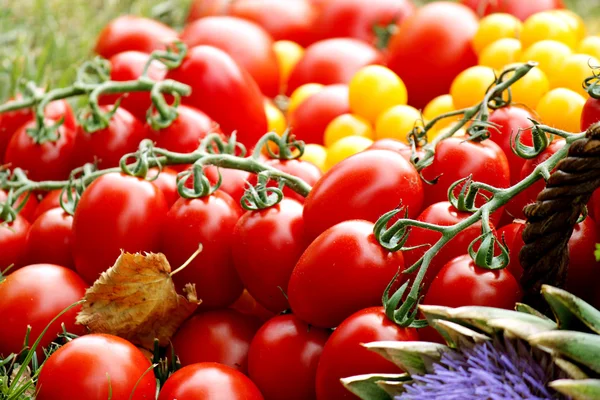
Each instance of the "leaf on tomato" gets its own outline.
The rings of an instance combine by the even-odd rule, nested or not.
[[[148,349],[153,349],[154,339],[158,339],[161,346],[167,346],[171,337],[179,327],[196,309],[201,302],[196,295],[195,285],[187,284],[184,289],[185,297],[177,293],[171,277],[171,268],[165,256],[161,253],[133,254],[123,252],[112,267],[102,274],[86,292],[81,312],[77,316],[76,322],[87,327],[93,333],[105,333],[119,336]]]

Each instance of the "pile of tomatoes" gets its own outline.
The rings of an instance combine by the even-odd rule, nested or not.
[[[417,9],[409,0],[201,0],[194,2],[185,28],[180,33],[157,21],[126,15],[111,21],[100,34],[94,51],[110,61],[112,81],[139,79],[152,51],[164,50],[167,42],[180,39],[189,49],[180,67],[169,70],[159,61],[152,61],[147,76],[155,80],[172,79],[189,85],[193,92],[177,107],[178,117],[169,127],[156,129],[145,120],[153,102],[147,92],[100,96],[104,111],[116,108],[107,127],[91,134],[79,125],[67,100],[52,101],[44,111],[48,126],[60,121],[55,140],[35,140],[27,131],[36,124],[32,109],[0,113],[0,163],[23,169],[33,181],[66,180],[73,169],[91,162],[101,169],[118,166],[122,156],[136,151],[141,140],[152,139],[158,147],[181,153],[193,152],[209,133],[232,134],[250,150],[268,130],[282,134],[288,129],[307,145],[300,159],[284,160],[264,158],[264,163],[305,180],[313,188],[306,199],[286,187],[281,203],[263,210],[245,211],[239,204],[248,183],[257,183],[250,172],[206,167],[204,172],[213,184],[223,177],[219,190],[201,198],[180,198],[177,189],[177,174],[189,166],[175,165],[148,173],[154,180],[117,173],[102,175],[84,190],[72,216],[60,207],[61,191],[25,194],[14,203],[21,209],[15,217],[4,208],[0,230],[0,269],[13,265],[0,285],[0,359],[21,351],[28,325],[30,345],[58,313],[84,296],[85,290],[125,252],[163,252],[174,269],[183,264],[201,243],[204,250],[173,278],[178,291],[192,282],[202,302],[195,315],[183,323],[171,341],[182,366],[160,388],[159,400],[214,399],[353,399],[339,378],[371,372],[397,372],[397,367],[360,346],[370,341],[434,339],[431,331],[402,328],[385,316],[381,295],[396,275],[416,262],[442,236],[439,232],[413,227],[403,252],[385,251],[373,234],[375,221],[401,204],[409,217],[428,224],[452,225],[470,216],[447,202],[450,185],[465,177],[502,189],[518,183],[566,143],[556,138],[539,156],[525,161],[512,151],[514,132],[525,129],[520,141],[531,146],[531,119],[575,133],[600,120],[600,101],[588,95],[581,84],[600,63],[600,37],[587,35],[583,21],[556,0],[434,2]],[[76,398],[153,399],[158,389],[147,354],[122,338],[103,334],[89,334],[75,322],[77,306],[53,322],[39,344],[46,348],[63,329],[78,336],[45,360],[37,382],[38,400]],[[511,308],[521,299],[519,251],[522,246],[523,206],[533,201],[545,183],[536,182],[491,216],[492,229],[511,251],[509,267],[494,271],[482,269],[468,255],[469,245],[481,235],[481,222],[461,231],[436,256],[426,272],[423,303],[449,306],[478,305]],[[443,114],[477,105],[502,69],[524,61],[536,61],[540,64],[511,88],[511,105],[490,111],[490,140],[468,142],[464,129],[437,144],[432,164],[419,173],[410,161],[412,152],[407,133]],[[568,245],[571,254],[567,289],[594,302],[599,302],[589,282],[599,267],[593,254],[600,226],[600,197],[593,195],[587,217],[576,226]],[[460,116],[441,120],[426,136],[431,141],[445,132]],[[415,277],[400,273],[394,288]],[[0,190],[0,204],[7,201],[10,193]]]

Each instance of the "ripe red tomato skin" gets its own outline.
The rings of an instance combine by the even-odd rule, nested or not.
[[[343,399],[356,399],[354,395],[344,388],[340,382],[341,378],[378,371],[378,373],[397,373],[401,372],[397,366],[365,348],[360,344],[376,341],[390,340],[395,341],[418,341],[419,337],[416,330],[412,328],[401,328],[386,317],[382,307],[371,307],[359,311],[349,317],[339,325],[330,337],[325,346],[318,365],[316,378],[317,400]]]
[[[162,240],[161,249],[174,269],[180,266],[197,250],[200,242],[203,246],[203,250],[188,266],[173,277],[177,288],[182,289],[186,283],[195,283],[198,295],[203,301],[198,310],[204,310],[227,307],[236,301],[243,291],[243,286],[233,264],[232,253],[234,244],[231,239],[234,227],[241,214],[239,209],[230,196],[223,192],[217,191],[210,196],[196,199],[178,199],[170,209],[162,229]]]
[[[600,99],[589,97],[586,102],[583,109],[581,117],[581,130],[585,131],[593,124],[600,121]]]
[[[241,199],[245,192],[246,186],[246,182],[250,180],[252,174],[246,171],[233,169],[218,168],[214,166],[208,166],[203,170],[207,178],[208,178],[212,185],[214,185],[218,182],[220,173],[222,181],[219,190],[230,195],[241,212],[242,210],[240,203]]]
[[[485,306],[509,309],[513,309],[516,302],[521,300],[522,293],[517,281],[507,269],[491,271],[478,267],[467,253],[450,261],[442,268],[433,281],[426,293],[423,303],[430,305],[439,305],[451,307],[472,306]]]
[[[104,399],[109,397],[109,387],[107,379],[107,373],[110,377],[110,385],[113,400],[140,400],[153,399],[156,391],[156,383],[153,373],[145,373],[152,366],[144,354],[132,344],[124,339],[115,336],[104,334],[91,334],[77,338],[63,346],[48,359],[41,370],[36,389],[40,392],[36,399],[43,400],[57,400],[71,398],[86,400]],[[65,377],[69,377],[69,384],[65,383]]]
[[[297,139],[302,140],[306,143],[312,143],[323,144],[325,130],[328,124],[337,116],[350,112],[348,96],[348,86],[339,84],[326,86],[318,93],[311,96],[301,103],[296,110],[289,114],[289,124],[293,132]]]
[[[169,167],[164,167],[160,173],[155,179],[150,181],[163,193],[167,205],[169,208],[179,199],[179,195],[177,187],[177,171]],[[156,169],[152,169],[149,174],[152,176],[158,171]]]
[[[27,242],[25,254],[27,264],[43,263],[42,262],[60,265],[74,270],[74,264],[71,253],[72,231],[73,217],[60,208],[55,208],[45,212],[36,219],[29,230],[27,236]]]
[[[265,308],[252,297],[246,289],[242,293],[240,297],[229,307],[243,314],[258,318],[260,321],[265,322],[274,317],[276,315]]]
[[[271,311],[278,313],[290,307],[283,293],[287,293],[288,282],[295,266],[308,244],[304,237],[302,206],[294,200],[284,198],[281,203],[265,210],[247,212],[237,221],[233,234],[232,240],[236,245],[233,251],[233,258],[236,269],[248,292],[262,305]]]
[[[0,317],[4,323],[3,328],[0,332],[0,355],[7,356],[12,353],[18,353],[22,349],[28,324],[32,327],[29,339],[29,346],[34,342],[54,317],[70,305],[83,298],[87,285],[75,272],[64,267],[51,264],[34,264],[22,268],[9,274],[0,286]],[[77,307],[70,310],[53,323],[40,343],[40,348],[47,346],[62,331],[61,324],[64,323],[66,328],[70,333],[81,335],[85,333],[84,327],[75,323],[75,318],[81,307]]]
[[[208,362],[189,365],[179,370],[169,377],[162,388],[159,395],[158,400],[193,399],[218,400],[218,399],[239,400],[265,400],[256,386],[250,379],[240,372],[221,364]]]
[[[128,51],[138,51],[146,53],[150,53],[156,50],[165,49],[166,45],[178,37],[177,33],[169,27],[155,20],[131,15],[124,15],[114,19],[107,24],[100,33],[95,48],[95,52],[105,58],[109,59],[116,54]]]
[[[327,230],[312,242],[301,256],[293,271],[288,284],[288,299],[293,312],[299,318],[317,327],[331,328],[336,326],[353,313],[363,308],[380,304],[382,293],[397,272],[404,269],[404,261],[401,252],[391,253],[382,248],[373,236],[373,224],[367,221],[352,220],[340,223]]]
[[[77,272],[90,284],[96,280],[100,274],[113,265],[122,250],[129,252],[157,252],[160,244],[160,231],[167,212],[167,206],[164,196],[156,186],[149,182],[138,178],[115,173],[110,173],[100,177],[87,187],[80,199],[73,220],[73,256]]]
[[[251,344],[248,358],[249,368],[249,376],[259,388],[267,400],[310,400],[316,398],[315,387],[316,370],[321,353],[329,336],[329,331],[310,326],[291,314],[274,317],[264,324],[256,334]]]
[[[492,13],[508,13],[524,21],[530,16],[536,13],[548,10],[565,8],[564,7],[562,0],[531,0],[527,1],[515,0],[506,0],[495,2],[491,2],[484,0],[461,0],[462,3],[479,13],[482,11],[482,3],[485,3],[485,8],[483,8],[483,15],[488,15]]]
[[[243,314],[231,309],[209,311],[198,314],[187,320],[179,329],[172,340],[175,351],[183,366],[204,362],[216,362],[226,365],[243,373],[247,373],[247,359],[251,341],[261,324],[260,319]]]
[[[411,147],[397,140],[393,139],[381,139],[374,142],[367,150],[387,150],[396,152],[408,161],[411,162],[411,155],[412,151]]]
[[[357,39],[345,38],[334,38],[317,42],[306,48],[304,55],[295,66],[291,72],[286,90],[288,95],[301,85],[308,83],[318,83],[326,85],[349,83],[355,73],[364,66],[375,64],[381,64],[383,60],[381,53],[371,46]]]
[[[399,203],[408,208],[408,218],[415,218],[421,210],[423,199],[423,184],[416,170],[399,154],[386,150],[370,150],[347,158],[332,168],[315,184],[305,202],[304,211],[305,229],[308,238],[315,238],[328,228],[342,221],[353,219],[361,219],[376,222],[381,215],[397,207]]]
[[[36,198],[35,194],[30,194],[28,198],[26,193],[18,197],[16,204],[12,205],[16,208],[20,207],[22,202],[27,198],[26,202],[19,212],[19,214],[29,222],[33,221],[37,218],[36,211],[39,204]],[[4,202],[8,199],[8,195],[4,190],[0,190],[0,202]]]
[[[26,219],[19,215],[17,215],[16,219],[7,225],[3,225],[4,221],[0,220],[0,248],[3,250],[0,253],[0,267],[2,271],[11,265],[14,265],[11,270],[13,271],[23,266],[23,259],[26,248],[26,241],[27,233],[30,227],[29,223]]]
[[[264,163],[268,165],[291,175],[298,177],[311,186],[315,184],[322,177],[322,173],[320,169],[312,163],[305,161],[296,159],[290,160],[269,159]],[[286,186],[283,190],[284,197],[295,200],[303,204],[306,198]],[[257,178],[255,174],[251,174],[248,182],[254,186],[257,182]],[[275,181],[271,181],[268,186],[277,187],[277,183]]]
[[[459,73],[469,67],[477,64],[477,58],[472,47],[471,41],[478,28],[478,20],[474,12],[465,6],[448,2],[434,2],[418,9],[413,15],[405,19],[392,39],[389,45],[388,67],[398,74],[407,87],[409,104],[420,110],[431,100],[435,97],[449,92],[452,81]],[[432,81],[431,76],[436,76]],[[460,29],[455,28],[460,25]]]
[[[196,46],[188,51],[186,58],[180,67],[167,73],[167,77],[192,86],[192,95],[183,98],[183,103],[197,108],[206,113],[220,125],[222,131],[229,136],[233,131],[237,131],[237,140],[249,147],[253,146],[268,130],[266,117],[264,109],[264,99],[257,84],[246,70],[240,66],[225,52],[211,46]]]

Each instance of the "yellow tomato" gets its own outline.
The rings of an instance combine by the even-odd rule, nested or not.
[[[341,138],[349,136],[361,136],[373,139],[373,131],[369,121],[355,114],[343,114],[333,119],[327,126],[324,135],[324,143],[326,147],[329,147]]]
[[[570,89],[577,92],[586,98],[587,94],[582,85],[583,81],[587,78],[593,75],[593,71],[589,66],[599,66],[600,62],[598,59],[586,54],[572,54],[563,61],[556,79],[553,83],[553,87],[561,87]]]
[[[375,124],[375,136],[376,140],[387,138],[390,138],[398,140],[408,144],[408,135],[413,129],[416,124],[422,124],[421,120],[422,118],[421,113],[413,107],[406,105],[397,105],[383,112],[378,118]]]
[[[514,38],[502,38],[490,44],[484,49],[482,51],[479,56],[479,65],[486,66],[497,70],[501,70],[508,65],[517,62],[521,56],[521,44],[519,40]]]
[[[578,42],[577,37],[578,34],[569,22],[563,17],[551,12],[545,12],[535,13],[525,20],[521,33],[520,38],[524,49],[542,40],[555,40],[568,45],[571,49],[575,48]]]
[[[287,122],[285,117],[283,113],[270,101],[266,100],[264,104],[265,106],[265,113],[267,118],[268,126],[268,130],[271,132],[275,132],[280,135],[284,133],[287,127]]]
[[[389,108],[396,105],[402,105],[407,103],[407,90],[402,80],[392,71],[385,67],[377,65],[372,65],[363,68],[354,75],[349,84],[349,101],[352,112],[365,118],[371,121],[375,121],[378,116],[384,111]]]
[[[456,110],[453,103],[452,96],[449,94],[445,94],[437,97],[430,101],[425,107],[423,111],[423,118],[428,121],[430,121],[439,116],[443,114],[451,112]],[[435,124],[434,129],[438,130],[443,128],[449,125],[459,117],[449,117],[443,119],[439,121]]]
[[[325,168],[325,172],[341,161],[353,155],[363,151],[373,144],[373,140],[360,136],[348,136],[339,140],[327,149],[327,159]]]
[[[571,10],[563,9],[557,10],[551,10],[547,12],[558,16],[568,23],[572,30],[575,32],[577,41],[578,42],[584,39],[586,35],[587,31],[584,20],[580,16]]]
[[[551,84],[551,86],[557,77],[560,66],[567,57],[572,54],[571,48],[565,44],[554,40],[544,40],[534,44],[523,52],[521,59],[521,62],[534,61],[538,62],[538,66],[546,75]]]
[[[524,76],[512,85],[511,86],[512,102],[514,103],[523,104],[530,108],[535,109],[540,100],[550,89],[549,81],[543,71],[537,67],[534,67]],[[512,74],[508,74],[505,78],[509,78]]]
[[[481,19],[478,30],[473,38],[473,48],[478,55],[485,47],[501,38],[516,38],[518,37],[522,27],[521,21],[512,15],[504,13],[496,13],[487,16]]]
[[[287,82],[291,72],[297,63],[302,57],[304,53],[304,48],[295,42],[284,40],[274,42],[273,49],[275,53],[279,67],[280,75],[280,89],[283,93],[287,85]]]
[[[309,97],[319,92],[323,89],[324,85],[316,83],[309,83],[300,86],[294,90],[290,97],[287,110],[288,114],[292,113],[301,103]]]
[[[597,59],[600,59],[600,36],[588,36],[581,41],[578,48],[578,53],[591,55]]]
[[[473,66],[461,72],[453,81],[450,89],[450,93],[452,97],[454,106],[458,109],[466,108],[474,105],[482,101],[487,90],[495,82],[495,73],[492,68],[484,66]]]
[[[580,120],[583,107],[586,101],[585,98],[576,92],[565,88],[557,88],[548,92],[540,101],[537,106],[536,111],[540,118],[542,123],[570,132],[580,132]]]
[[[303,155],[301,157],[302,160],[307,161],[312,163],[318,167],[323,171],[325,170],[326,166],[327,154],[327,150],[323,146],[316,144],[306,144]]]

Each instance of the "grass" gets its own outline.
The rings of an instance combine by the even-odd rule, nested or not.
[[[182,26],[191,0],[169,0],[161,2],[154,0],[0,0],[0,102],[5,101],[22,82],[32,80],[40,85],[53,87],[66,86],[72,81],[76,68],[85,60],[90,58],[97,35],[105,24],[116,16],[129,13],[157,18],[177,28]],[[590,0],[564,0],[566,5],[580,15],[586,16],[586,21],[591,32],[600,32],[600,4]],[[432,0],[413,0],[420,5]]]

